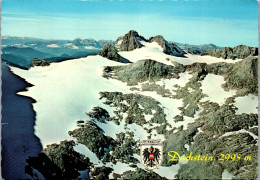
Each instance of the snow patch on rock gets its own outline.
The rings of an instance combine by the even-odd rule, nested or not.
[[[232,90],[226,91],[222,88],[222,84],[225,84],[224,77],[222,76],[212,74],[208,74],[202,82],[201,84],[202,84],[201,88],[204,94],[205,94],[209,97],[203,97],[205,98],[201,99],[201,102],[209,101],[217,103],[220,105],[224,104],[226,99],[235,95],[236,94],[236,90]]]
[[[249,114],[252,113],[257,114],[258,112],[258,97],[252,94],[248,94],[247,96],[240,97],[236,97],[235,100],[235,106],[239,109],[236,112],[236,114],[240,114],[245,113]]]

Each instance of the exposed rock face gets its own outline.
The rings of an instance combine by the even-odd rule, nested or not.
[[[117,52],[116,48],[114,46],[107,44],[105,44],[102,49],[99,53],[99,55],[100,55],[107,58],[111,60],[118,61],[120,62],[120,56]]]
[[[146,39],[138,34],[136,31],[132,30],[130,31],[126,34],[124,36],[122,41],[120,45],[120,51],[131,51],[135,49],[143,47],[142,46],[142,44],[140,42],[141,40],[146,41]]]
[[[112,171],[113,170],[112,168],[103,166],[104,167],[95,167],[93,171],[91,171],[90,176],[91,174],[91,179],[101,180],[108,179],[109,179],[109,175]]]
[[[125,66],[115,66],[111,67],[109,66],[104,69],[104,77],[112,77],[109,73],[113,70],[117,76],[118,79],[129,84],[136,84],[139,82],[143,82],[147,80],[152,81],[159,80],[157,79],[164,78],[169,78],[173,77],[174,78],[178,78],[178,73],[182,72],[184,69],[182,65],[176,66],[171,66],[163,64],[153,60],[143,60],[136,62],[136,63]]]
[[[250,47],[245,45],[239,45],[233,48],[227,47],[224,47],[226,48],[215,50],[217,49],[211,50],[207,50],[201,53],[201,56],[210,55],[208,56],[213,56],[218,58],[229,59],[234,59],[232,60],[239,59],[243,59],[250,56],[257,56],[258,54],[258,48],[254,47]]]
[[[37,59],[39,58],[34,58],[32,62],[32,67],[37,66],[49,66],[50,64],[50,62],[45,60]]]
[[[186,53],[184,51],[175,44],[173,43],[169,43],[162,37],[164,36],[159,35],[158,36],[152,37],[149,39],[149,42],[156,42],[163,48],[163,52],[170,55],[178,56],[182,56]]]
[[[177,46],[178,45],[174,43],[170,43],[170,47],[172,51],[172,53],[170,54],[177,56],[185,56],[183,55],[187,53],[181,49],[181,48]]]
[[[251,93],[257,95],[258,93],[258,57],[254,57],[250,56],[252,57],[248,57],[241,61],[233,64],[224,62],[218,63],[209,64],[201,63],[195,63],[191,65],[184,66],[185,69],[194,71],[198,73],[198,80],[204,78],[208,73],[212,73],[212,74],[224,76],[225,82],[222,86],[225,90],[234,89],[238,90],[237,94],[241,96],[247,95],[247,94]]]
[[[103,47],[103,49],[99,52],[99,56],[100,55],[114,61],[126,63],[130,62],[119,55],[117,50],[114,46],[109,44],[105,44]]]
[[[139,41],[152,42],[156,42],[163,48],[163,52],[170,55],[178,56],[182,56],[186,53],[183,50],[174,43],[169,43],[160,35],[153,37],[152,37],[148,40],[147,40],[142,36],[139,35],[136,31],[132,30],[130,31],[122,37],[120,37],[116,40],[115,44],[115,48],[121,51],[131,51],[135,49],[140,48],[143,46],[141,42]]]
[[[194,49],[186,49],[188,50],[183,50],[187,53],[199,55],[197,54],[201,54],[201,51]]]
[[[109,147],[112,143],[113,145],[113,139],[110,137],[106,136],[99,132],[103,132],[103,130],[97,126],[94,122],[90,121],[87,121],[83,128],[79,128],[72,131],[69,131],[69,135],[77,139],[78,142],[84,145],[90,149],[90,150],[96,154],[99,159],[102,157],[100,156],[104,156],[105,152],[104,148],[110,149],[109,148]]]
[[[159,103],[150,97],[145,96],[137,94],[124,94],[120,92],[100,92],[100,99],[105,99],[104,104],[110,105],[112,107],[117,107],[117,109],[124,113],[127,113],[127,116],[125,120],[126,123],[129,124],[135,123],[141,126],[145,125],[146,121],[144,115],[148,114],[152,115],[152,110],[156,111],[155,112],[153,118],[151,118],[150,122],[161,124],[166,123],[166,120],[164,115],[163,110],[159,105]],[[117,125],[116,119],[121,119],[123,114],[122,115],[119,111],[117,114],[117,118],[110,118],[110,120],[114,121]],[[146,109],[146,111],[144,111],[138,106],[140,105]],[[125,101],[129,103],[129,105],[125,105],[122,101]]]
[[[182,165],[178,173],[178,179],[190,179],[191,177],[197,179],[220,179],[222,172],[226,169],[234,175],[236,175],[236,179],[256,179],[257,175],[257,140],[255,139],[247,133],[231,134],[228,136],[222,136],[228,132],[238,131],[244,129],[248,131],[257,124],[257,114],[242,114],[238,115],[235,113],[234,106],[226,101],[226,104],[220,106],[215,103],[211,103],[207,102],[202,105],[205,110],[201,113],[201,117],[196,120],[196,123],[190,125],[189,130],[181,131],[174,135],[171,135],[172,141],[169,139],[166,143],[166,147],[173,147],[176,143],[179,151],[186,151],[182,144],[186,143],[190,145],[191,152],[189,151],[185,154],[193,153],[193,157],[199,154],[207,154],[210,156],[216,157],[216,161],[210,162],[202,162],[190,161],[186,164]],[[221,154],[241,154],[241,160],[222,162],[224,161],[218,161],[218,158],[221,158]],[[200,126],[203,133],[196,132],[196,136],[194,136],[195,128],[192,132],[192,128]],[[249,154],[252,158],[252,161],[246,161],[242,159]],[[177,142],[181,136],[185,141],[181,140]],[[212,174],[205,173],[210,171]]]
[[[115,41],[114,45],[117,50],[120,50],[120,46],[123,40],[123,36],[122,36],[118,37],[119,38]]]
[[[73,146],[75,146],[75,142],[71,141],[61,141],[60,144],[52,144],[47,146],[43,151],[43,152],[38,155],[38,157],[30,157],[26,160],[29,165],[26,168],[26,173],[30,175],[36,179],[41,178],[36,176],[33,172],[33,169],[35,169],[41,173],[46,179],[74,179],[78,178],[81,174],[77,171],[82,171],[88,169],[92,163],[88,160],[90,159],[84,156],[85,155],[80,154],[73,149]]]
[[[86,113],[91,119],[101,121],[99,122],[104,122],[106,118],[109,118],[110,116],[108,112],[104,109],[100,107],[93,107],[91,112],[87,113]]]
[[[225,79],[226,83],[222,86],[225,88],[230,89],[236,89],[238,90],[238,94],[243,95],[250,93],[257,95],[258,93],[258,57],[248,57],[241,61],[234,64],[219,63],[211,64],[206,66],[205,71],[218,75],[223,75]]]
[[[138,167],[136,171],[127,171],[123,173],[123,175],[119,178],[126,179],[150,179],[165,180],[166,178],[160,176],[156,173],[152,171],[146,171],[142,169],[139,168]]]

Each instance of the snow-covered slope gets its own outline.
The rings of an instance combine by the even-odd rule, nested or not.
[[[208,74],[202,82],[202,87],[203,93],[207,95],[208,97],[203,98],[202,101],[206,101],[208,100],[214,102],[215,102],[221,105],[224,104],[226,99],[235,95],[236,93],[236,91],[235,90],[225,91],[222,87],[221,85],[224,84],[224,77],[212,74]]]
[[[26,79],[26,81],[34,85],[27,91],[18,93],[18,94],[32,97],[38,102],[32,105],[37,115],[36,119],[37,119],[35,128],[36,134],[41,140],[43,147],[51,143],[56,143],[65,139],[71,139],[67,132],[76,128],[76,120],[85,119],[86,117],[85,112],[89,112],[94,105],[98,105],[102,107],[107,108],[99,99],[99,92],[104,91],[116,91],[127,92],[128,88],[125,83],[115,80],[108,80],[102,77],[103,66],[112,65],[119,65],[119,63],[105,59],[100,56],[89,56],[91,57],[67,61],[60,63],[53,63],[47,67],[34,67],[27,71],[16,68],[12,68],[12,72]]]
[[[191,64],[195,62],[211,64],[214,63],[222,62],[233,63],[238,62],[241,60],[237,60],[235,61],[230,59],[226,59],[218,58],[210,56],[202,56],[189,54],[185,54],[186,58],[184,57],[179,57],[168,55],[163,52],[163,48],[156,42],[148,43],[150,42],[141,41],[139,42],[144,46],[141,48],[139,48],[132,51],[123,51],[119,52],[120,55],[125,58],[132,62],[135,62],[139,60],[148,59],[156,60],[156,61],[169,65],[173,65],[172,62],[173,61],[186,65],[187,65]]]

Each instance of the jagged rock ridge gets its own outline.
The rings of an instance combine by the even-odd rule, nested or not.
[[[164,37],[160,35],[153,37],[149,38],[149,40],[145,39],[144,37],[139,35],[137,31],[132,30],[130,31],[122,37],[119,37],[116,41],[114,46],[120,51],[132,51],[132,50],[140,48],[144,46],[141,42],[141,41],[148,42],[153,43],[151,42],[156,42],[163,48],[163,52],[170,55],[179,56],[184,56],[185,52],[179,47],[174,43],[170,43],[163,38]]]
[[[218,58],[229,59],[234,59],[232,60],[239,59],[243,59],[250,56],[257,56],[258,54],[258,48],[254,47],[252,47],[244,45],[239,45],[233,48],[227,47],[225,47],[222,49],[207,50],[201,53],[201,56],[210,55],[208,56],[213,56]]]
[[[156,42],[163,48],[163,52],[170,55],[179,56],[183,56],[185,53],[182,49],[175,44],[173,43],[169,43],[162,37],[164,36],[159,35],[158,36],[152,37],[149,39],[149,42]]]
[[[131,51],[135,49],[140,48],[143,46],[140,42],[141,40],[146,41],[147,41],[144,37],[140,36],[136,31],[132,30],[130,31],[126,34],[124,36],[122,39],[122,41],[120,45],[120,51]]]

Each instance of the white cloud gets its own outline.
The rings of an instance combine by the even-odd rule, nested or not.
[[[78,49],[80,48],[76,46],[71,43],[66,43],[64,46],[68,47],[72,49]]]
[[[84,48],[88,50],[92,50],[97,49],[97,48],[90,46],[85,46]]]
[[[49,44],[51,45],[47,45],[47,47],[55,48],[59,48],[60,46],[56,44]]]
[[[66,43],[65,46],[72,46],[72,43]]]
[[[74,49],[78,49],[80,48],[74,45],[72,45],[71,48]]]

